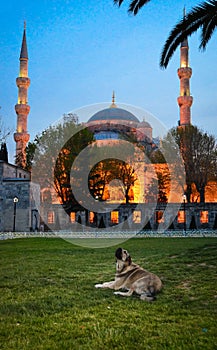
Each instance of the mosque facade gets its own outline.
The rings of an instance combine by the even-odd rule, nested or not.
[[[15,165],[9,163],[3,157],[0,161],[0,231],[36,231],[40,229],[57,230],[62,229],[70,229],[71,225],[78,223],[85,226],[102,227],[108,227],[123,223],[127,217],[131,217],[128,226],[141,223],[143,215],[147,215],[149,204],[145,193],[147,186],[147,181],[150,183],[157,166],[160,171],[165,172],[164,165],[156,164],[150,171],[150,167],[142,168],[145,174],[140,174],[143,179],[139,186],[133,183],[129,192],[129,200],[127,204],[117,184],[113,184],[107,190],[107,204],[110,210],[97,214],[93,211],[84,210],[80,207],[71,209],[67,216],[63,214],[61,203],[43,201],[43,194],[47,189],[31,182],[31,174],[25,170],[26,160],[25,149],[30,137],[27,127],[28,116],[30,109],[28,102],[28,89],[30,85],[30,80],[28,76],[28,56],[26,38],[26,29],[24,25],[23,39],[21,47],[19,76],[16,80],[18,91],[18,99],[15,109],[17,117],[17,127],[14,137],[16,148]],[[152,134],[153,130],[151,125],[146,120],[141,121],[131,112],[117,106],[113,92],[111,105],[87,118],[86,126],[93,134],[98,144],[114,147],[115,143],[121,142],[123,135],[129,139],[134,139],[151,151],[156,147]],[[166,226],[174,229],[191,228],[217,228],[217,192],[216,183],[208,184],[206,190],[209,203],[181,203],[176,215],[172,219],[172,212],[180,194],[169,203],[157,203],[154,211],[145,225],[147,229],[155,229],[164,222]],[[180,80],[180,94],[177,100],[180,112],[179,127],[191,126],[191,107],[193,100],[190,91],[190,80],[192,71],[189,65],[189,52],[188,41],[184,39],[180,49],[180,66],[178,70],[178,76]],[[137,210],[138,201],[143,206],[141,210]],[[167,219],[163,216],[167,207]],[[139,157],[133,160],[139,163]]]

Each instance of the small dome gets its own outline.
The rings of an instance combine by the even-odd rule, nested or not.
[[[143,128],[153,128],[151,126],[147,121],[143,120],[138,127]]]
[[[107,108],[105,109],[100,111],[94,114],[88,121],[88,123],[90,122],[104,120],[121,120],[130,121],[134,122],[139,123],[139,121],[137,117],[130,112],[124,109],[118,108]]]

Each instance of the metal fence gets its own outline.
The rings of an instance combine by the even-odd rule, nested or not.
[[[110,232],[109,230],[105,232],[99,231],[90,232],[80,231],[73,232],[67,231],[51,231],[41,232],[43,231],[37,232],[0,232],[0,240],[14,239],[19,238],[33,238],[40,237],[53,238],[58,237],[63,239],[90,238],[96,239],[105,238],[119,238],[128,239],[133,237],[135,238],[156,237],[213,237],[217,237],[217,230],[212,230],[199,229],[195,230],[167,230],[162,233],[155,230],[144,230],[139,232],[129,231]]]

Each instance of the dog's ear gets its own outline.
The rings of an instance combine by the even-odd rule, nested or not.
[[[119,260],[122,260],[122,248],[118,248],[115,253],[115,257]]]
[[[132,262],[132,260],[130,254],[127,258],[127,260],[129,264],[130,266]]]

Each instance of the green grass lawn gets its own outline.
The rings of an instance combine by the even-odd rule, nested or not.
[[[130,253],[135,262],[157,274],[163,279],[164,289],[155,302],[150,303],[140,300],[136,295],[129,298],[114,295],[112,290],[95,289],[94,284],[113,279],[115,271],[114,247],[95,249],[76,246],[58,238],[28,238],[0,241],[0,349],[31,350],[45,349],[53,350],[88,349],[92,350],[103,349],[148,349],[155,350],[166,349],[181,349],[192,350],[217,349],[216,329],[217,293],[217,238],[134,238],[122,244]]]

